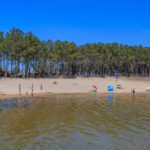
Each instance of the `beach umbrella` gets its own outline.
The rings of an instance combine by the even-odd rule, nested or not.
[[[97,90],[98,89],[94,84],[93,87],[94,88]]]
[[[108,91],[113,91],[114,90],[113,86],[108,86],[107,89],[108,87]]]

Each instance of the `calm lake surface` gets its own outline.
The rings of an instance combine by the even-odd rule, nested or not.
[[[91,94],[87,95],[50,95],[34,98],[9,99],[0,101],[0,150],[71,150],[150,150],[150,93],[148,94],[140,94],[135,96],[127,95],[97,95],[95,96]]]

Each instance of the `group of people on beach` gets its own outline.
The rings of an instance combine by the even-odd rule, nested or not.
[[[92,87],[95,88],[91,91],[94,93],[96,93],[98,89],[94,84]],[[134,95],[136,95],[136,92],[134,87],[132,90],[131,88],[131,93]],[[117,83],[119,76],[116,72],[115,77]],[[113,86],[108,86],[108,87],[112,87],[113,89]],[[109,90],[109,88],[108,89],[109,91],[113,91],[114,90]]]
[[[96,93],[98,89],[98,87],[94,85],[91,87],[95,88],[91,91],[94,93]],[[136,95],[136,92],[134,87],[132,90],[131,88],[131,93],[134,95]],[[19,94],[21,97],[21,84],[20,83],[18,88],[19,90]],[[116,72],[115,77],[117,83],[119,76]],[[32,83],[31,92],[32,97],[33,95],[33,85]],[[43,84],[40,84],[40,88],[42,92],[43,89]],[[54,80],[53,85],[57,85],[58,84],[56,80],[55,82]],[[109,90],[108,88],[108,91],[112,91],[114,90]],[[26,92],[26,95],[28,95],[28,92]],[[114,87],[112,86],[111,86],[112,88]],[[123,88],[118,88],[121,89]],[[109,85],[108,87],[110,87]],[[117,84],[117,86],[118,86],[118,85]],[[122,87],[122,86],[121,85],[121,87]]]

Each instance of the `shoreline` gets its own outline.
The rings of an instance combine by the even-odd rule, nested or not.
[[[18,96],[20,95],[7,94],[9,95],[0,95],[0,100],[5,100],[11,98],[32,98],[39,97],[48,96],[63,95],[90,95],[94,94],[99,95],[105,95],[103,96],[111,94],[118,95],[127,95],[127,94],[131,96],[132,96],[134,95],[130,92],[121,92],[123,93],[119,92],[121,93],[115,92],[97,92],[95,93],[89,92],[85,93],[34,93],[33,97],[32,95],[28,95],[28,96],[24,94],[25,95]],[[137,95],[140,94],[150,94],[150,92],[138,92]]]
[[[98,78],[99,77],[83,78],[79,77],[74,79],[66,78],[49,79],[35,78],[26,79],[14,78],[13,79],[7,78],[3,78],[0,82],[0,99],[9,98],[19,97],[19,83],[21,86],[21,91],[20,89],[21,95],[22,97],[26,97],[26,93],[31,96],[32,91],[35,96],[36,95],[45,95],[50,94],[54,95],[59,94],[92,94],[93,87],[91,86],[96,85],[98,89],[96,94],[129,94],[131,93],[131,89],[135,88],[136,93],[146,93],[150,93],[150,91],[146,92],[146,88],[150,86],[150,78],[143,78],[145,77],[137,78],[130,78],[120,77],[118,81],[116,81],[114,77]],[[106,87],[110,85],[114,87],[114,91],[110,93]],[[119,84],[124,88],[120,89],[117,89],[117,84]],[[32,90],[32,84],[33,86],[33,91]],[[42,84],[42,88],[41,90],[41,86]]]

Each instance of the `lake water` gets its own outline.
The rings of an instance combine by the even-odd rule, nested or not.
[[[0,150],[150,150],[150,94],[140,94],[135,96],[127,95],[95,95],[90,94],[88,95],[78,95],[46,95],[41,97],[33,98],[8,99],[0,101]]]

